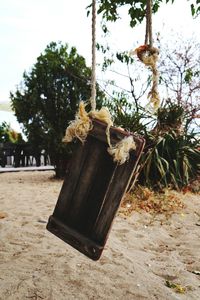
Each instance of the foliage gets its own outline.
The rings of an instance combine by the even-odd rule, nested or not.
[[[157,114],[157,118],[159,126],[171,126],[173,127],[178,124],[182,123],[183,119],[184,110],[183,107],[180,106],[175,103],[169,102],[169,104],[159,108]]]
[[[17,143],[21,141],[22,139],[22,138],[21,134],[18,133],[12,129],[8,123],[4,122],[1,124],[0,125],[0,143],[9,143],[9,142],[13,143]]]
[[[195,136],[192,134],[184,136],[178,136],[173,132],[167,132],[162,137],[161,135],[159,139],[152,136],[149,142],[152,142],[152,146],[143,156],[144,167],[140,175],[140,182],[148,186],[155,188],[161,188],[166,187],[170,185],[175,188],[179,189],[189,184],[190,180],[196,177],[200,170],[200,152],[198,149],[199,141],[195,140]]]
[[[198,135],[193,132],[188,133],[184,131],[183,126],[184,112],[182,108],[172,104],[166,104],[164,108],[159,109],[158,114],[158,121],[156,127],[146,135],[147,145],[142,160],[143,168],[139,177],[139,182],[153,188],[161,188],[170,186],[177,189],[180,189],[189,184],[191,180],[195,179],[200,172],[200,141]]]
[[[177,133],[181,133],[183,129],[183,124],[186,114],[183,107],[173,102],[168,99],[165,104],[158,109],[157,114],[157,124],[155,128],[154,129],[154,133],[163,135],[162,134],[171,129]]]
[[[119,12],[121,7],[127,7],[128,11],[128,14],[130,18],[130,26],[133,27],[142,22],[145,16],[146,12],[146,0],[99,0],[99,6],[98,13],[103,15],[101,17],[107,21],[111,21],[114,22],[121,17]],[[194,17],[197,16],[200,12],[200,4],[199,0],[188,0],[186,1],[190,2],[191,12]],[[153,7],[152,9],[154,13],[156,13],[160,7],[161,3],[172,3],[176,0],[154,0],[153,3]],[[104,23],[104,32],[106,32],[107,31],[107,27]]]
[[[192,17],[193,15],[194,17],[199,15],[200,13],[200,4],[199,6],[200,2],[199,0],[194,1],[196,0],[194,0],[192,4],[191,2],[191,6],[190,4],[191,8]]]
[[[200,76],[199,67],[199,45],[193,40],[183,43],[183,39],[176,43],[176,48],[173,50],[160,44],[162,56],[159,68],[160,74],[161,96],[163,99],[162,107],[158,110],[156,117],[157,123],[155,127],[155,116],[148,114],[144,107],[143,101],[151,80],[150,76],[144,80],[141,63],[137,70],[136,59],[125,52],[119,53],[112,53],[109,45],[97,45],[104,57],[103,71],[112,72],[112,75],[122,76],[119,80],[120,84],[123,76],[123,85],[120,92],[119,84],[113,81],[107,87],[112,85],[115,89],[117,96],[115,94],[108,105],[114,116],[115,124],[137,133],[142,134],[146,139],[146,144],[145,151],[142,157],[141,166],[142,171],[139,177],[139,182],[149,187],[162,189],[169,186],[178,189],[188,185],[191,180],[195,179],[200,170],[200,154],[199,150],[200,142],[197,133],[192,132],[189,126],[199,115],[199,80]],[[105,35],[108,34],[107,21],[115,22],[120,16],[120,9],[123,7],[128,9],[128,14],[130,17],[130,26],[134,26],[139,23],[144,19],[146,10],[146,1],[140,0],[136,1],[130,0],[99,0],[99,6],[98,13],[101,14],[104,21],[102,28]],[[200,2],[198,1],[190,1],[193,16],[198,14],[200,10]],[[154,14],[158,10],[161,3],[174,2],[170,1],[159,0],[154,2],[153,10]],[[122,64],[126,71],[121,67],[119,72],[114,69],[116,60]],[[159,35],[156,41],[160,42]],[[130,88],[127,88],[128,80]],[[131,74],[130,69],[135,71]]]
[[[200,173],[200,140],[198,134],[187,130],[187,121],[188,115],[182,106],[169,100],[157,110],[156,119],[157,124],[152,127],[155,122],[154,116],[148,114],[141,106],[139,111],[134,110],[133,106],[129,103],[125,97],[118,97],[111,103],[109,108],[113,113],[115,124],[135,133],[143,135],[146,140],[146,145],[140,163],[140,173],[137,181],[144,186],[154,189],[162,189],[166,187],[174,188],[179,190],[184,188],[197,178]]]
[[[200,145],[198,134],[189,130],[189,124],[195,120],[195,115],[198,111],[198,106],[189,105],[189,101],[185,102],[183,97],[181,101],[176,99],[173,101],[169,99],[162,103],[161,107],[157,112],[156,116],[149,113],[145,108],[141,106],[141,102],[135,93],[138,81],[131,78],[131,93],[123,92],[114,94],[111,101],[108,101],[107,105],[112,113],[116,125],[124,128],[130,131],[135,132],[144,136],[146,140],[146,148],[141,160],[142,170],[139,179],[139,183],[155,189],[162,189],[169,186],[177,189],[181,189],[189,184],[191,180],[195,179],[200,170],[200,153],[198,149]],[[188,82],[184,82],[183,87],[187,86]],[[133,76],[136,76],[135,71]],[[134,102],[131,99],[130,94]],[[155,118],[157,123],[155,124]]]
[[[181,189],[187,186],[197,177],[200,170],[200,143],[198,133],[192,132],[192,125],[194,125],[199,115],[200,105],[199,107],[200,78],[199,61],[200,63],[199,50],[199,44],[193,39],[183,43],[183,39],[177,38],[176,49],[169,49],[166,43],[163,46],[158,35],[158,42],[160,42],[161,53],[161,60],[159,68],[160,74],[160,93],[163,98],[162,106],[158,111],[156,116],[151,115],[146,111],[142,102],[146,91],[149,85],[149,80],[145,81],[141,80],[142,66],[137,66],[137,62],[128,60],[126,53],[110,54],[110,48],[106,47],[101,47],[101,51],[104,49],[103,55],[108,55],[112,64],[106,64],[106,70],[123,77],[123,83],[129,79],[130,89],[124,90],[124,96],[113,97],[110,107],[115,119],[115,124],[125,128],[128,130],[142,134],[146,139],[146,145],[144,154],[142,155],[141,166],[142,171],[139,177],[139,183],[154,189],[162,189],[169,186],[177,189]],[[123,71],[120,73],[114,71],[114,60],[115,56],[127,69],[127,74]],[[129,69],[134,70],[132,74]],[[155,116],[157,123],[155,127]],[[117,90],[120,90],[116,83]]]
[[[122,127],[128,131],[133,132],[137,132],[137,133],[142,135],[146,135],[148,125],[154,121],[152,117],[141,107],[136,108],[127,98],[126,94],[122,92],[123,93],[113,93],[113,96],[111,100],[106,99],[108,100],[105,103],[112,115],[115,126]]]
[[[156,126],[152,127],[155,123],[154,116],[148,114],[141,106],[138,112],[134,108],[123,95],[113,98],[113,102],[107,104],[114,117],[114,121],[115,125],[125,128],[127,130],[144,136],[146,140],[146,145],[140,163],[141,167],[138,182],[143,185],[153,189],[162,189],[166,187],[169,187],[177,189],[182,189],[190,184],[191,181],[195,180],[200,172],[200,140],[198,134],[191,131],[186,131],[188,114],[187,113],[182,106],[174,102],[168,100],[158,111],[156,117]]]
[[[65,165],[67,159],[71,152],[73,145],[63,145],[62,140],[66,128],[71,120],[73,120],[80,100],[87,101],[90,97],[90,87],[91,69],[86,66],[85,59],[77,53],[76,47],[69,49],[68,45],[63,45],[60,43],[51,42],[46,48],[42,54],[38,57],[36,62],[29,73],[25,72],[23,75],[23,82],[17,89],[15,93],[11,93],[12,107],[19,122],[24,124],[24,130],[29,142],[38,150],[45,150],[49,155],[52,163],[55,167],[57,177],[63,176]],[[97,104],[100,104],[103,94],[97,89]]]
[[[130,21],[130,26],[133,27],[138,24],[142,22],[145,16],[146,12],[146,0],[100,0],[100,2],[98,12],[100,14],[102,13],[103,18],[107,20],[108,21],[115,21],[120,18],[119,13],[119,9],[123,6],[128,6],[128,14],[131,20]],[[159,8],[162,1],[163,0],[155,0],[153,4],[153,13],[157,12]],[[170,2],[170,0],[166,0],[166,2]],[[171,0],[172,4],[175,0]]]
[[[171,99],[178,106],[170,109],[171,113],[168,117],[168,123],[170,123],[176,114],[176,109],[180,110],[184,110],[184,129],[187,131],[197,126],[200,113],[200,72],[199,67],[200,63],[199,48],[199,44],[194,38],[186,41],[180,36],[173,36],[176,41],[176,45],[175,49],[169,48],[167,41],[163,42],[158,34],[157,40],[161,49],[161,53],[159,61],[159,66],[160,78],[159,87],[160,95],[163,100],[163,104],[167,102],[170,103]],[[116,115],[118,106],[123,114],[118,113],[122,123],[117,122],[116,124],[122,125],[126,126],[126,117],[131,120],[131,114],[146,115],[143,103],[147,101],[147,91],[151,83],[151,74],[144,76],[148,71],[135,57],[131,56],[126,52],[118,53],[114,54],[108,46],[101,45],[99,48],[104,56],[103,71],[110,75],[114,80],[105,82],[104,90],[114,89],[114,96],[111,101]],[[162,110],[158,111],[161,115]],[[162,114],[165,115],[165,109]],[[123,95],[122,97],[117,95]],[[126,104],[128,102],[128,108]]]

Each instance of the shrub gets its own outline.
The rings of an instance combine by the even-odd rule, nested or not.
[[[142,164],[143,168],[139,177],[139,181],[143,184],[153,188],[161,188],[170,186],[174,188],[179,189],[189,184],[191,180],[195,179],[200,172],[200,141],[197,133],[191,132],[187,132],[185,129],[185,124],[187,124],[186,115],[183,106],[168,102],[164,106],[159,109],[157,115],[157,123],[154,129],[146,133],[146,142],[147,140],[145,151],[142,158]]]

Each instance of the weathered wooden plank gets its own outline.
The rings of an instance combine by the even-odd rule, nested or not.
[[[65,220],[66,218],[66,211],[70,211],[70,205],[72,204],[73,198],[73,194],[77,186],[78,181],[76,180],[80,177],[83,165],[88,158],[87,153],[88,155],[89,145],[83,145],[79,142],[77,142],[77,146],[74,152],[66,171],[66,173],[63,185],[61,189],[57,203],[54,210],[59,217],[61,219]]]
[[[103,123],[99,121],[93,120],[93,128],[89,133],[86,141],[84,145],[77,148],[66,171],[66,176],[54,211],[48,222],[47,229],[66,242],[92,259],[97,260],[100,256],[106,241],[114,217],[120,204],[120,202],[127,188],[132,177],[143,147],[144,141],[135,135],[134,137],[137,147],[136,151],[132,151],[129,160],[122,165],[117,165],[107,151],[108,145],[105,131],[107,126]],[[130,134],[118,129],[111,128],[110,131],[112,144],[116,143]]]
[[[93,229],[93,233],[92,238],[97,241],[101,243],[106,243],[107,235],[112,224],[112,222],[122,199],[124,195],[129,184],[131,178],[134,171],[134,157],[130,157],[129,161],[124,163],[123,165],[119,165],[115,170],[111,179],[104,198],[102,202],[102,206],[96,219]]]
[[[54,216],[50,216],[49,221],[47,225],[47,229],[55,235],[76,249],[90,258],[94,260],[98,260],[103,250],[103,246],[93,241],[72,228],[68,226],[55,217]]]
[[[92,129],[89,133],[89,135],[94,137],[106,144],[107,144],[107,138],[106,134],[107,124],[103,122],[96,119],[94,120],[93,121],[93,127]],[[117,128],[117,130],[115,127],[111,126],[109,130],[110,134],[110,138],[113,144],[115,144],[121,140],[126,136],[129,136],[130,134],[121,129]]]
[[[76,227],[82,231],[83,227],[80,219],[82,214],[85,209],[88,209],[87,202],[94,180],[95,182],[96,176],[98,163],[98,159],[100,155],[103,150],[102,145],[99,141],[93,141],[93,138],[89,137],[85,143],[89,145],[89,149],[87,153],[87,158],[82,166],[80,175],[77,179],[77,184],[73,194],[71,204],[69,209],[68,216],[66,223]]]
[[[99,213],[99,211],[102,205],[102,200],[103,200],[113,172],[115,165],[114,165],[111,157],[107,155],[107,149],[103,150],[98,158],[97,156],[98,164],[96,164],[96,175],[91,182],[90,191],[87,198],[85,202],[85,206],[83,207],[82,208],[79,221],[82,225],[82,229],[81,229],[86,235],[90,236],[93,229],[94,223]]]

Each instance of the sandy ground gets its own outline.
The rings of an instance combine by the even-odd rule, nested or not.
[[[175,299],[196,300],[200,299],[200,196],[189,194],[183,196],[186,207],[182,212],[174,215],[168,220],[164,220],[162,226],[159,219],[152,221],[152,217],[146,213],[135,213],[130,217],[117,216],[103,254],[99,261],[94,262],[78,252],[50,233],[45,229],[48,218],[52,213],[63,181],[56,181],[52,179],[53,171],[39,172],[26,172],[0,174],[0,294],[0,299],[5,300],[46,299],[58,300],[111,299],[135,300],[148,299],[171,300]],[[166,281],[170,283],[170,287],[166,287]]]

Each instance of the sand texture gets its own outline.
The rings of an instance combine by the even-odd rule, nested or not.
[[[174,215],[168,220],[158,217],[152,220],[151,214],[134,212],[130,217],[125,218],[121,215],[116,216],[107,244],[100,260],[96,262],[89,259],[50,233],[46,229],[46,223],[53,210],[63,181],[52,180],[54,172],[50,171],[40,172],[28,172],[0,173],[0,299],[5,300],[45,299],[52,300],[90,300],[95,299],[116,300],[138,300],[146,299],[173,300],[177,299],[196,300],[200,299],[200,195],[186,194],[182,196],[186,206],[180,213]]]

